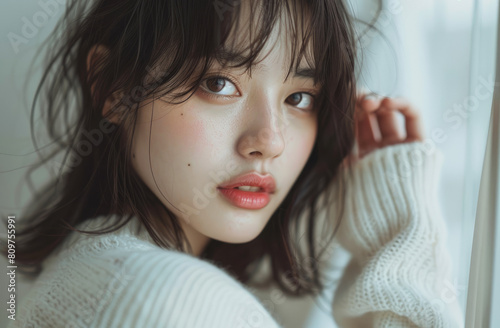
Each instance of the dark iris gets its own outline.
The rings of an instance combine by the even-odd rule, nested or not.
[[[206,84],[208,89],[213,92],[220,92],[225,86],[225,80],[221,78],[212,78],[206,80]]]
[[[302,94],[300,93],[295,93],[291,95],[288,98],[289,103],[293,105],[298,105],[302,100]]]

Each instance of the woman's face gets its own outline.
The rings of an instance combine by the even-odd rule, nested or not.
[[[313,95],[319,91],[310,74],[313,69],[305,63],[284,82],[289,63],[283,59],[289,57],[284,34],[275,32],[262,54],[270,53],[251,70],[251,76],[242,69],[224,69],[212,67],[207,78],[193,96],[180,105],[173,105],[161,100],[157,100],[141,105],[133,141],[133,165],[138,174],[168,209],[175,213],[194,248],[202,248],[210,238],[229,243],[244,243],[256,238],[285,197],[301,172],[312,150],[317,132],[317,117],[313,109]],[[244,191],[223,191],[220,186],[237,177],[252,172],[262,176],[272,177],[275,183],[274,193]],[[237,201],[230,201],[227,194],[236,194]]]

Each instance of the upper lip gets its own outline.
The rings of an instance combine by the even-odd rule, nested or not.
[[[234,188],[240,186],[253,186],[262,188],[264,192],[274,193],[276,186],[274,178],[269,174],[265,175],[261,175],[254,172],[249,172],[251,173],[244,174],[236,177],[220,185],[219,188],[223,188],[227,189]]]

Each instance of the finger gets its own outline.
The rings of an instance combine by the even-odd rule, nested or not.
[[[377,120],[378,127],[380,131],[381,137],[381,146],[393,145],[404,141],[406,136],[401,130],[400,124],[398,118],[399,113],[393,110],[388,110],[383,107],[379,108],[375,113]]]
[[[359,153],[361,155],[370,151],[376,148],[378,148],[379,142],[381,138],[380,133],[377,128],[376,119],[373,114],[366,114],[366,113],[357,120],[357,139],[358,143]]]
[[[363,112],[370,113],[374,112],[376,110],[380,107],[382,98],[377,96],[374,94],[368,94],[361,98],[359,102],[359,106],[361,107]]]
[[[366,115],[375,112],[380,106],[381,98],[376,97],[372,94],[367,94],[369,95],[364,95],[357,100],[355,108],[355,117],[356,121],[366,118]]]
[[[358,89],[356,93],[356,101],[359,101],[363,99],[367,95],[372,93],[371,91],[365,88],[360,88],[362,89]]]
[[[405,123],[406,137],[405,142],[418,141],[422,141],[424,138],[424,134],[423,127],[420,115],[418,111],[407,101],[403,99],[399,98],[384,98],[381,102],[381,106],[390,110],[395,110],[401,113],[404,117]]]
[[[380,104],[381,98],[372,93],[370,93],[358,98],[357,104],[356,121],[356,134],[358,155],[360,158],[373,150],[378,148],[381,137],[376,118],[373,113],[379,108]]]

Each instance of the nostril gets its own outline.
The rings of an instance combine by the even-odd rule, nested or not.
[[[263,154],[259,151],[253,151],[249,154],[252,155],[257,154],[255,155],[260,156]]]

